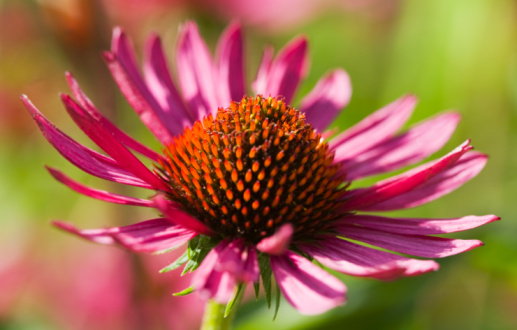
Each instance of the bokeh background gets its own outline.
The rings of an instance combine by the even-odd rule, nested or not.
[[[93,179],[71,166],[45,141],[18,99],[25,92],[50,119],[71,136],[91,146],[66,115],[57,94],[68,91],[63,73],[71,70],[94,102],[121,127],[158,148],[116,89],[100,54],[109,48],[112,27],[122,25],[140,52],[148,32],[160,33],[171,59],[179,24],[194,18],[212,50],[222,29],[232,20],[239,19],[245,27],[248,74],[252,79],[265,44],[279,48],[296,35],[305,34],[310,44],[311,65],[309,75],[298,93],[299,100],[326,71],[342,66],[350,74],[354,89],[351,103],[333,125],[341,130],[350,126],[376,109],[406,93],[416,93],[420,101],[410,125],[445,109],[456,109],[464,118],[449,144],[437,155],[442,155],[469,137],[476,149],[490,154],[488,165],[480,175],[455,192],[429,204],[396,215],[424,217],[457,217],[469,214],[497,214],[504,220],[453,237],[482,239],[487,245],[466,253],[440,260],[441,271],[388,283],[339,275],[349,287],[349,303],[321,316],[303,317],[283,301],[276,321],[263,300],[245,302],[235,320],[235,329],[517,329],[517,122],[517,2],[513,0],[319,0],[274,0],[253,1],[231,0],[42,0],[38,1],[0,0],[0,329],[196,329],[199,325],[204,303],[194,295],[172,298],[171,294],[188,287],[188,276],[180,277],[178,271],[158,275],[158,270],[176,257],[173,253],[160,256],[135,256],[116,248],[93,245],[60,232],[48,224],[53,219],[69,220],[84,228],[129,224],[155,215],[137,208],[113,205],[80,196],[52,179],[44,169],[45,164],[59,168],[80,181],[120,192],[120,188]]]

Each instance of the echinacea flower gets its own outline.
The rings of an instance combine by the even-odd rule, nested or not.
[[[349,188],[352,182],[361,178],[391,171],[419,162],[441,148],[448,140],[460,119],[456,113],[444,113],[414,126],[402,133],[397,133],[410,116],[416,102],[413,96],[405,96],[372,114],[348,130],[329,140],[326,129],[348,102],[351,94],[349,78],[343,70],[335,70],[320,80],[311,92],[302,99],[297,110],[289,105],[307,67],[307,42],[302,37],[291,41],[275,58],[271,49],[267,48],[251,90],[255,96],[248,97],[244,76],[243,44],[240,27],[235,24],[229,26],[219,41],[215,60],[199,34],[196,25],[190,22],[181,29],[176,54],[177,82],[171,77],[158,36],[151,36],[145,48],[142,76],[130,43],[120,28],[115,29],[111,51],[104,56],[118,86],[144,123],[163,145],[163,153],[153,151],[120,130],[98,111],[69,73],[67,79],[75,99],[67,95],[61,96],[68,113],[85,134],[106,153],[102,154],[80,144],[55,127],[23,96],[23,101],[49,142],[69,161],[86,172],[103,179],[155,191],[154,196],[148,200],[119,195],[80,184],[56,169],[47,168],[57,180],[82,194],[108,202],[156,208],[161,217],[128,226],[105,229],[79,230],[69,224],[56,222],[56,226],[89,240],[103,244],[117,244],[136,252],[163,252],[188,242],[188,251],[165,270],[185,264],[184,272],[193,271],[192,289],[213,300],[224,303],[232,300],[243,284],[254,283],[257,289],[261,277],[266,296],[270,297],[272,276],[289,303],[304,314],[318,314],[344,303],[346,292],[345,284],[311,261],[346,274],[385,280],[420,274],[439,269],[434,260],[409,258],[400,254],[426,258],[440,258],[460,253],[481,245],[480,241],[438,237],[433,235],[467,230],[499,219],[492,215],[444,219],[390,218],[371,213],[414,207],[432,201],[452,191],[479,173],[486,163],[486,155],[473,151],[468,140],[443,157],[363,188]],[[133,152],[148,159],[146,165]]]

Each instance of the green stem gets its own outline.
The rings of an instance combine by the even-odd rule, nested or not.
[[[201,330],[226,330],[230,329],[230,325],[233,318],[234,312],[231,313],[225,317],[226,305],[217,302],[212,300],[209,300],[206,305],[202,323]]]

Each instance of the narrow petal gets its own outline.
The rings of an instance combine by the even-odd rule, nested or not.
[[[252,84],[252,88],[255,94],[260,94],[266,92],[268,79],[274,56],[274,50],[272,46],[267,46],[264,51],[260,65],[255,79]],[[267,97],[269,95],[263,95]]]
[[[112,159],[96,152],[81,145],[58,129],[35,108],[26,96],[22,96],[22,101],[31,114],[44,136],[60,154],[73,164],[82,170],[88,173],[103,179],[119,183],[152,189],[153,187],[126,170],[122,168]]]
[[[404,125],[411,115],[416,103],[416,97],[409,95],[395,101],[367,117],[329,142],[330,147],[335,150],[335,161],[342,161],[356,157],[366,150],[391,137]]]
[[[415,126],[405,133],[391,139],[389,139],[352,159],[343,162],[343,165],[346,169],[348,180],[356,180],[363,177],[391,171],[409,165],[414,164],[426,158],[443,147],[454,131],[460,119],[459,115],[455,113],[446,113]]]
[[[172,137],[178,130],[176,122],[167,117],[147,88],[137,67],[135,56],[131,45],[126,36],[120,28],[115,28],[113,32],[111,52],[104,53],[104,58],[108,65],[114,79],[123,94],[129,103],[137,113],[142,121],[150,130],[163,144],[167,144],[171,141]]]
[[[339,233],[348,238],[397,252],[421,257],[432,258],[440,258],[453,255],[467,251],[479,246],[484,244],[477,240],[472,240],[452,239],[432,236],[410,235],[395,234],[367,228],[362,228],[350,225],[350,226],[343,225],[336,229]]]
[[[136,252],[156,252],[176,247],[186,242],[197,235],[197,233],[179,226],[172,225],[167,219],[159,218],[142,222],[127,226],[102,229],[96,229],[80,230],[70,224],[57,221],[53,223],[56,227],[96,243],[111,245],[117,243],[130,250]]]
[[[447,155],[436,161],[433,161],[406,172],[399,175],[380,182],[369,188],[357,189],[350,192],[350,198],[344,207],[344,210],[362,210],[376,208],[380,203],[394,198],[421,186],[440,173],[451,167],[464,154],[473,148],[469,144],[470,141],[467,141]]]
[[[228,245],[220,254],[218,262],[215,267],[219,271],[224,272],[228,272],[240,282],[258,282],[260,273],[256,250],[254,246],[246,244],[243,239],[236,239],[229,243]]]
[[[477,175],[485,167],[487,160],[487,155],[477,152],[468,152],[462,156],[456,163],[433,177],[417,188],[380,203],[374,204],[368,207],[362,208],[362,210],[377,211],[384,211],[409,208],[415,207],[432,201],[453,191]]]
[[[427,235],[442,234],[462,231],[471,229],[501,219],[495,215],[475,216],[467,216],[460,218],[438,219],[401,218],[391,218],[379,216],[365,215],[349,215],[335,224],[354,224],[362,227],[375,229],[398,234],[413,235]]]
[[[177,208],[171,202],[161,195],[158,195],[153,198],[155,205],[164,215],[168,219],[173,223],[197,232],[201,234],[209,235],[213,235],[213,231],[206,226],[206,225]]]
[[[151,35],[147,40],[144,53],[143,67],[145,79],[149,90],[156,100],[163,112],[164,120],[171,121],[170,125],[176,125],[170,129],[174,129],[176,135],[182,133],[185,127],[193,125],[195,116],[185,105],[171,77],[169,69],[160,39],[155,35]]]
[[[79,85],[71,73],[67,72],[66,77],[67,81],[74,96],[83,109],[85,110],[107,130],[121,142],[128,147],[156,162],[163,157],[152,150],[138,142],[119,129],[110,121],[105,117],[101,113],[95,106],[81,89]]]
[[[297,38],[286,45],[282,51],[277,55],[276,59],[272,62],[271,67],[268,73],[267,83],[264,90],[256,90],[257,94],[262,94],[266,97],[270,95],[274,97],[279,96],[283,96],[287,104],[289,105],[299,84],[306,74],[308,65],[307,42],[305,38]]]
[[[345,302],[346,286],[338,279],[328,273],[305,258],[288,251],[282,256],[271,256],[271,266],[276,280],[286,300],[302,314],[311,315],[323,313],[333,308],[343,304]]]
[[[153,207],[154,203],[148,200],[141,199],[129,197],[117,194],[91,188],[81,184],[71,179],[56,169],[51,168],[47,166],[47,169],[54,178],[65,185],[79,193],[100,200],[118,204],[139,206],[148,207]]]
[[[73,99],[66,95],[61,95],[62,101],[71,117],[86,135],[117,162],[121,166],[149,184],[158,190],[167,191],[171,189],[156,175],[152,172],[135,156],[126,148],[110,132],[105,130],[104,127],[79,106]]]
[[[319,131],[323,132],[334,120],[348,103],[351,97],[352,89],[350,79],[348,75],[344,70],[337,69],[321,79],[310,93],[301,101],[300,110],[306,114],[306,121]]]
[[[439,265],[431,260],[423,260],[413,259],[359,245],[345,240],[334,237],[325,237],[318,241],[319,245],[307,244],[301,246],[301,249],[313,257],[319,262],[328,267],[337,271],[353,276],[370,277],[382,280],[392,280],[402,276],[412,276],[439,269]]]
[[[225,106],[229,105],[231,101],[240,101],[245,94],[245,81],[244,66],[243,41],[241,28],[239,24],[233,23],[228,26],[221,36],[217,48],[217,78],[219,89],[219,106]]]
[[[222,106],[218,102],[213,61],[211,56],[205,43],[199,34],[198,28],[194,22],[187,22],[180,30],[176,54],[176,67],[183,96],[191,110],[193,110],[196,119],[201,119],[208,114],[217,112],[218,106]]]
[[[262,239],[257,245],[257,249],[262,252],[272,255],[282,255],[286,252],[291,242],[292,236],[294,232],[294,227],[290,224],[283,224],[272,236]]]

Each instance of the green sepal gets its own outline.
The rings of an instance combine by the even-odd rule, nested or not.
[[[269,256],[264,254],[260,253],[258,257],[260,270],[264,289],[266,299],[268,307],[269,309],[271,306],[271,283],[272,271],[269,259]]]
[[[172,263],[169,265],[163,268],[158,272],[162,273],[167,272],[178,268],[189,260],[188,253],[188,251],[184,251],[186,252],[182,255]]]
[[[193,286],[188,288],[182,291],[177,293],[173,293],[173,296],[182,296],[187,295],[193,292],[194,290]]]
[[[198,240],[189,242],[189,245],[187,251],[189,259],[184,268],[181,275],[188,273],[186,272],[191,272],[198,268],[201,263],[208,253],[215,247],[216,243],[209,237],[205,236],[201,236]]]
[[[276,293],[275,306],[275,310],[274,314],[273,321],[276,319],[278,312],[280,304],[281,292],[279,287],[277,283],[276,285]]]
[[[236,302],[240,301],[240,297],[241,297],[244,291],[245,286],[243,283],[239,283],[236,287],[232,296],[227,305],[224,314],[225,319],[231,312]]]

